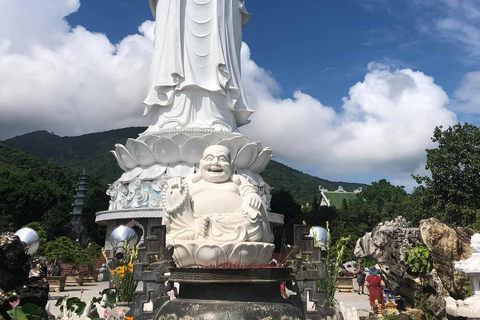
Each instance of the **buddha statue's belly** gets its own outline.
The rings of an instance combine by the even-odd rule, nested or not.
[[[232,213],[238,211],[242,204],[243,200],[241,196],[235,192],[223,190],[206,190],[195,194],[192,198],[192,209],[196,215],[206,215],[218,213]]]

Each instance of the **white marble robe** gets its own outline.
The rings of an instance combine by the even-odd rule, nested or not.
[[[152,124],[146,132],[154,132],[162,129],[197,128],[210,128],[221,130],[237,131],[237,127],[248,123],[248,118],[253,111],[247,105],[240,74],[240,55],[242,32],[242,26],[247,23],[250,16],[244,6],[244,0],[149,0],[152,11],[156,17],[154,51],[150,73],[149,91],[145,101],[145,114],[152,119]]]

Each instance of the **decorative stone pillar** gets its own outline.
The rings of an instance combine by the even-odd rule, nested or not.
[[[459,261],[455,262],[455,270],[466,273],[468,276],[470,281],[472,296],[464,300],[456,300],[451,297],[446,297],[446,310],[449,315],[460,317],[466,317],[472,319],[480,319],[480,232],[472,236],[470,245],[473,251],[472,256],[466,260]]]

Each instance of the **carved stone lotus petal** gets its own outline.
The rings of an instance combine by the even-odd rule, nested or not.
[[[227,147],[229,150],[231,154],[232,158],[233,161],[236,157],[238,150],[235,143],[230,140],[223,140],[219,142],[218,141],[217,145],[221,145]]]
[[[138,165],[128,150],[123,145],[119,144],[115,144],[115,151],[118,157],[127,169],[132,169],[137,167]]]
[[[209,146],[207,141],[202,138],[198,137],[192,137],[186,141],[183,145],[181,153],[182,161],[186,164],[190,165],[194,165],[198,163],[202,157],[204,150]]]
[[[208,145],[216,145],[219,141],[223,140],[221,138],[214,134],[208,134],[201,137],[204,139],[210,144]]]
[[[269,162],[271,158],[272,152],[271,148],[265,148],[258,156],[257,158],[249,167],[250,170],[256,173],[259,173],[263,171]]]
[[[112,153],[114,156],[117,162],[117,163],[122,170],[124,171],[128,171],[128,169],[123,163],[115,151],[111,150],[110,153]]]
[[[140,166],[149,167],[157,162],[150,148],[143,142],[138,140],[132,139],[128,139],[126,146],[127,148]]]
[[[183,145],[190,137],[188,135],[184,134],[178,134],[174,136],[173,135],[172,139],[179,147]]]
[[[194,166],[190,167],[182,163],[178,163],[167,167],[167,175],[171,177],[185,177],[189,175],[194,173]]]
[[[183,244],[177,243],[174,246],[175,248],[173,256],[173,260],[174,260],[178,267],[184,267],[191,266],[195,265],[194,256],[194,254],[190,250],[194,249],[191,245],[185,246]]]
[[[223,248],[215,244],[213,245],[204,244],[199,246],[195,253],[195,257],[194,260],[197,265],[203,265],[206,263],[215,266],[219,266],[228,262],[228,258],[227,254]]]
[[[135,168],[129,171],[124,172],[118,181],[119,182],[124,183],[128,183],[132,181],[143,172],[143,169],[138,167]]]
[[[246,145],[238,152],[236,159],[234,161],[234,165],[238,168],[249,168],[252,163],[254,162],[257,157],[257,145],[254,143],[250,143]]]
[[[152,180],[157,178],[166,172],[167,166],[158,164],[156,164],[146,169],[140,174],[139,178],[143,180]]]
[[[169,138],[161,137],[154,143],[153,148],[153,152],[154,156],[159,164],[165,165],[181,162],[181,156],[180,151],[177,145],[173,140]]]
[[[274,247],[274,245],[272,244],[266,244],[266,246],[265,246],[259,250],[256,260],[258,264],[268,264],[271,259],[273,253]]]
[[[238,150],[242,149],[247,143],[248,141],[241,137],[234,137],[228,140],[234,142]]]
[[[254,245],[250,245],[247,243],[239,243],[232,251],[229,259],[231,263],[249,266],[254,264],[257,260],[258,252],[258,248]]]
[[[175,247],[173,257],[178,267],[201,266],[218,266],[230,262],[234,264],[238,263],[249,266],[267,264],[270,260],[274,248],[274,244],[259,242],[217,242],[204,239],[188,240],[172,239],[167,235],[167,245]]]
[[[158,140],[159,137],[154,135],[151,135],[146,138],[144,142],[146,142],[144,143],[150,147],[153,147],[153,143],[154,144],[156,140]]]
[[[260,141],[254,141],[253,144],[254,142],[257,146],[257,154],[260,154],[261,153],[263,149],[262,145]]]
[[[264,182],[263,178],[258,174],[254,172],[249,169],[241,169],[243,174],[244,174],[248,177],[249,181],[255,185],[257,185]],[[238,168],[237,171],[239,170]]]

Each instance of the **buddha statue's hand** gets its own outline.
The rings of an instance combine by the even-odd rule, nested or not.
[[[245,200],[249,207],[250,207],[256,211],[257,211],[260,209],[262,202],[261,198],[257,195],[255,194],[251,194],[253,195],[247,195],[245,198]]]
[[[168,218],[172,219],[171,213],[172,214],[178,211],[186,202],[189,192],[188,183],[184,179],[179,177],[175,177],[168,180],[162,192],[162,199],[163,207],[168,216],[165,216],[166,220]]]
[[[172,178],[167,181],[167,184],[170,191],[170,193],[172,193],[174,189],[180,189],[181,192],[183,188],[182,185],[182,178],[180,177],[174,177],[176,178]]]

